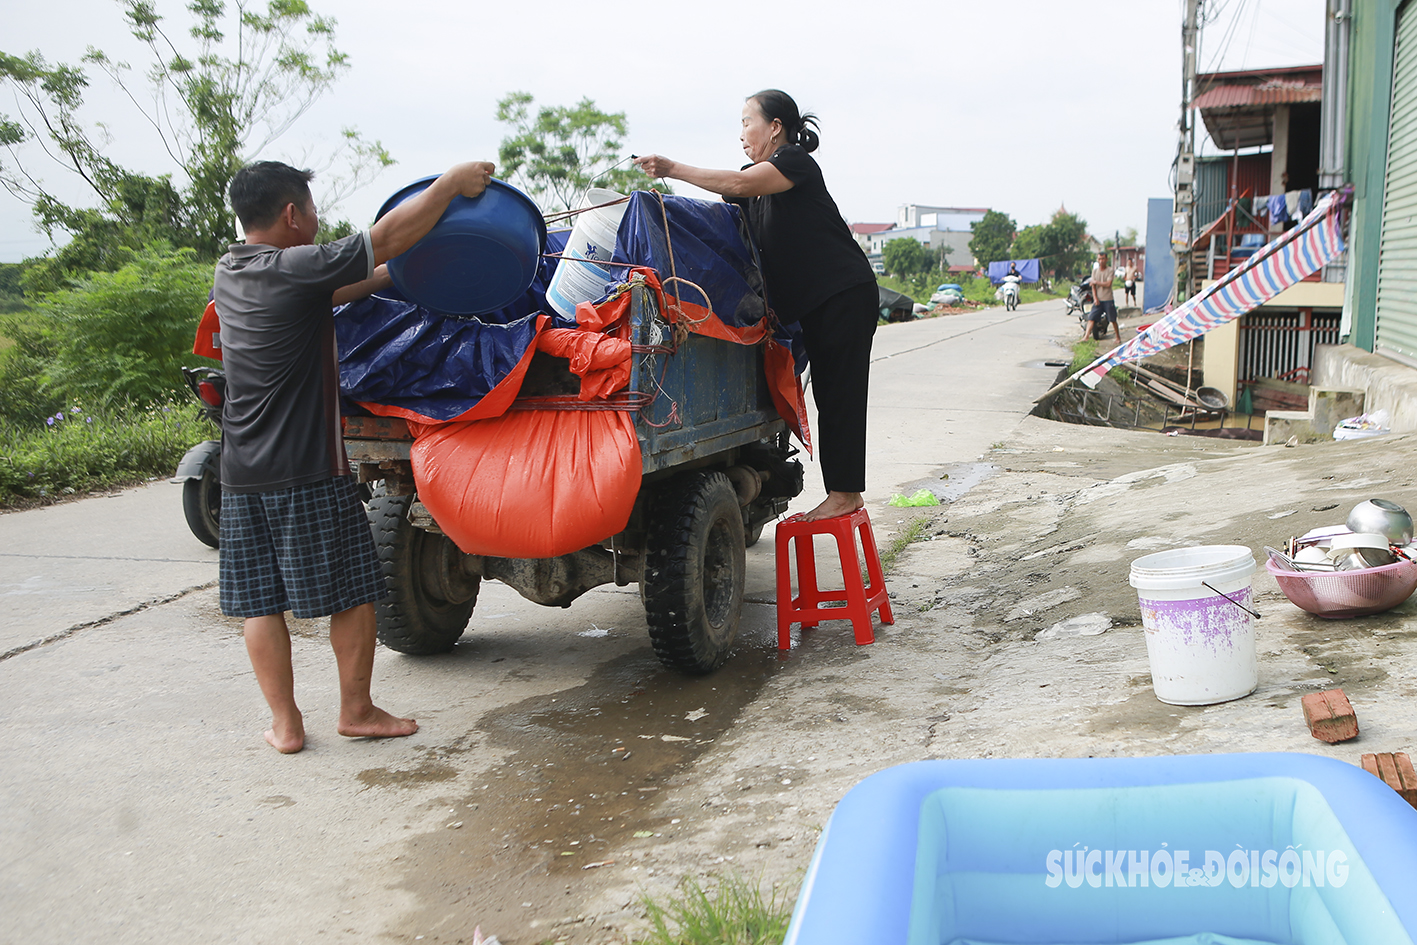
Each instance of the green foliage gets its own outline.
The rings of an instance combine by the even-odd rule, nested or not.
[[[498,154],[499,172],[507,179],[515,181],[547,211],[575,209],[588,187],[597,186],[621,192],[644,188],[646,177],[634,167],[622,165],[621,150],[628,126],[624,112],[606,113],[597,108],[593,100],[584,97],[574,107],[542,106],[532,115],[533,96],[525,92],[511,92],[497,103],[496,120],[510,126],[514,133],[501,141]],[[669,194],[672,190],[661,182],[656,188]]]
[[[927,246],[916,239],[907,237],[891,239],[883,245],[883,262],[887,272],[901,278],[905,278],[934,271],[938,268],[939,256]]]
[[[1087,223],[1076,215],[1059,210],[1049,223],[1027,227],[1015,238],[1011,251],[1012,259],[1039,258],[1042,269],[1055,277],[1067,277],[1082,270],[1090,256],[1085,240]]]
[[[1011,258],[1010,251],[1017,227],[1014,220],[1002,212],[989,209],[982,220],[970,224],[973,236],[968,245],[979,266],[987,268],[990,263]]]
[[[773,890],[765,900],[757,885],[735,876],[719,878],[716,891],[708,891],[692,878],[686,877],[680,884],[681,893],[667,905],[661,905],[647,898],[643,901],[653,933],[636,945],[779,945],[786,933],[791,915],[791,900]]]
[[[235,239],[233,217],[226,203],[226,188],[234,172],[280,137],[348,67],[347,56],[333,47],[334,19],[315,14],[303,0],[271,0],[262,13],[251,0],[193,0],[186,5],[194,23],[185,33],[168,32],[153,0],[119,0],[131,34],[148,49],[150,64],[136,81],[129,66],[92,47],[81,62],[102,71],[122,89],[160,141],[186,186],[175,185],[171,174],[152,176],[123,168],[105,153],[110,134],[107,124],[86,125],[80,113],[89,79],[82,66],[48,63],[38,50],[19,57],[0,52],[0,79],[16,93],[18,117],[0,115],[0,144],[7,145],[12,162],[0,163],[0,182],[13,194],[31,204],[40,226],[53,238],[56,229],[73,235],[71,242],[30,273],[26,286],[38,292],[54,291],[88,271],[115,271],[128,263],[143,246],[156,241],[194,248],[205,258],[215,259]],[[319,202],[327,208],[393,160],[378,142],[365,142],[354,129],[345,129],[341,157],[348,170],[333,176]],[[94,208],[72,207],[58,200],[16,150],[28,143],[89,185],[98,204]]]
[[[27,305],[21,280],[24,272],[24,266],[20,264],[8,264],[0,263],[0,313],[13,312],[25,309]],[[0,348],[5,347],[4,341],[0,341]]]
[[[196,323],[206,302],[212,279],[211,265],[198,261],[192,249],[149,248],[136,253],[132,261],[114,273],[93,273],[74,287],[47,295],[29,311],[0,319],[0,333],[16,342],[0,359],[0,417],[12,423],[37,422],[64,404],[78,402],[100,407],[130,402],[142,405],[169,399],[182,389],[179,366],[201,362],[190,350]]]
[[[62,496],[139,482],[151,477],[171,475],[182,455],[194,443],[217,436],[217,432],[201,415],[196,405],[162,404],[143,408],[125,407],[110,411],[90,411],[75,405],[58,412],[63,420],[52,414],[35,424],[17,425],[0,418],[0,508],[20,507],[51,501]]]

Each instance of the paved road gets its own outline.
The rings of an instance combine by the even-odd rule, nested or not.
[[[382,651],[376,664],[375,694],[392,710],[417,716],[424,728],[410,740],[354,742],[333,734],[336,682],[321,622],[297,622],[294,645],[298,691],[311,733],[307,752],[279,757],[259,737],[267,719],[234,622],[216,609],[216,555],[185,531],[178,487],[160,482],[115,495],[0,518],[0,776],[0,942],[279,942],[460,941],[483,916],[507,945],[543,941],[553,918],[574,911],[570,885],[598,881],[548,854],[528,854],[532,827],[602,821],[599,857],[613,854],[616,829],[634,829],[633,794],[615,779],[633,768],[642,784],[692,765],[783,663],[774,650],[771,532],[749,553],[750,587],[739,651],[726,669],[702,680],[662,672],[648,647],[638,595],[631,589],[597,589],[565,611],[535,607],[501,585],[486,584],[469,632],[449,656],[420,660]],[[1053,339],[1074,329],[1059,303],[1040,304],[882,327],[874,348],[868,499],[939,483],[942,472],[974,460],[1014,426],[1057,371],[1040,363],[1061,354]],[[558,795],[551,810],[523,789],[532,773]],[[613,770],[602,760],[622,740],[634,747],[634,759]],[[816,503],[821,477],[809,468],[809,489],[794,508]],[[478,816],[478,831],[450,827]],[[609,797],[628,809],[595,808]]]

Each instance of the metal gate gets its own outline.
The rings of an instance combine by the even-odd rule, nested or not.
[[[1314,313],[1307,308],[1295,311],[1270,313],[1251,313],[1243,317],[1240,327],[1238,380],[1242,382],[1273,378],[1303,384],[1309,383],[1315,348],[1317,344],[1338,344],[1341,313]]]
[[[1376,352],[1410,363],[1417,363],[1417,5],[1409,1],[1398,11],[1387,160],[1379,256],[1376,310]]]

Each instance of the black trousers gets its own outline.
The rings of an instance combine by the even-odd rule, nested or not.
[[[817,448],[826,491],[862,492],[865,488],[867,402],[871,345],[878,321],[879,296],[875,281],[845,289],[799,319],[811,367],[811,387],[818,412]]]

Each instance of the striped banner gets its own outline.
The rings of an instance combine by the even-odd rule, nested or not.
[[[1342,191],[1327,192],[1299,225],[1261,248],[1245,262],[1122,345],[1105,354],[1052,389],[1056,390],[1078,378],[1094,389],[1110,368],[1121,363],[1137,361],[1192,339],[1249,312],[1320,269],[1344,251],[1339,210],[1347,197]]]

